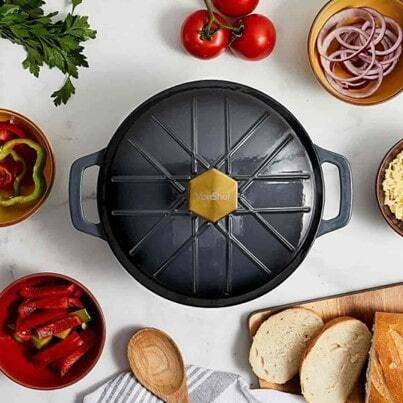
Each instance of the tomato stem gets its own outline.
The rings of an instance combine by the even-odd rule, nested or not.
[[[209,16],[209,20],[206,29],[205,33],[207,38],[211,40],[211,36],[218,30],[216,29],[212,29],[213,22],[219,29],[226,29],[233,32],[236,36],[241,34],[243,30],[243,26],[237,27],[234,26],[221,23],[215,16],[213,10],[212,3],[211,5],[211,0],[204,0]]]

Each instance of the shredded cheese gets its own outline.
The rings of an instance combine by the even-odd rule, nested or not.
[[[385,204],[390,208],[391,212],[395,215],[398,220],[403,220],[403,150],[396,157],[389,165],[385,172],[385,178],[383,182],[383,188],[385,195]]]

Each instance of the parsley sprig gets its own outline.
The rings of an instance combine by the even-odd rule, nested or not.
[[[75,9],[83,0],[72,0],[72,9],[63,20],[55,20],[59,12],[54,12],[46,14],[43,9],[44,0],[0,0],[0,37],[7,39],[16,44],[23,46],[27,53],[26,59],[22,63],[23,67],[31,72],[34,76],[38,77],[42,66],[46,65],[50,68],[58,68],[66,77],[64,85],[51,95],[55,105],[66,104],[69,99],[76,91],[71,78],[78,79],[78,67],[88,67],[88,63],[83,51],[82,43],[96,37],[96,31],[91,28],[88,22],[88,17],[74,14]]]

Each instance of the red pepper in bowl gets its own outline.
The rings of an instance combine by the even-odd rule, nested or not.
[[[83,304],[78,298],[72,297],[50,297],[34,300],[28,300],[24,302],[18,307],[18,311],[21,318],[24,319],[35,311],[39,309],[50,310],[58,309],[79,308],[83,308]]]
[[[61,377],[63,377],[70,371],[74,364],[78,361],[92,348],[95,343],[96,338],[94,331],[88,330],[81,334],[84,341],[84,343],[72,353],[65,357],[54,362],[53,366],[57,369]]]
[[[53,285],[34,287],[36,286],[27,286],[22,288],[19,293],[23,298],[40,298],[51,297],[70,296],[75,292],[76,288],[74,284],[69,284],[65,285]]]
[[[31,275],[18,280],[1,292],[0,305],[0,371],[22,385],[29,387],[48,390],[68,386],[80,379],[87,374],[98,360],[103,347],[105,336],[105,327],[102,312],[97,302],[89,290],[75,280],[65,276],[53,273],[42,273],[35,275]],[[40,328],[70,316],[78,316],[83,323],[79,326],[45,338],[39,338],[37,332]],[[42,297],[48,293],[50,287],[58,286],[65,286],[67,290],[72,283],[75,287],[75,291],[67,296],[56,296],[57,300],[62,306],[71,305],[85,305],[85,307],[69,307],[65,309],[48,309],[38,308],[38,304],[48,308],[49,301],[54,301],[55,296]],[[25,318],[21,318],[18,314],[18,306],[24,303],[29,303],[28,307],[32,307],[33,301],[38,309]]]
[[[64,339],[69,333],[69,332],[66,333],[67,330],[71,330],[90,321],[91,321],[91,317],[86,309],[80,309],[80,310],[66,314],[62,318],[58,318],[57,320],[39,327],[36,330],[37,337],[41,339],[49,337],[54,335],[60,338]]]
[[[68,329],[74,328],[80,326],[83,322],[79,316],[75,315],[69,315],[52,323],[39,327],[36,331],[39,338],[44,338],[55,335],[64,331]]]
[[[4,163],[0,163],[0,189],[6,189],[11,188],[13,184],[16,176],[15,170],[11,168]]]
[[[93,345],[83,345],[80,347],[75,351],[66,357],[62,359],[56,361],[54,364],[55,369],[56,369],[61,377],[65,376],[70,370],[76,362],[80,360],[87,352],[92,346]]]
[[[31,335],[29,334],[24,333],[20,332],[14,332],[12,336],[17,342],[22,343],[24,344],[29,342],[31,338]]]
[[[35,363],[41,366],[47,365],[57,360],[65,357],[71,354],[84,344],[84,341],[80,334],[75,331],[73,331],[70,335],[63,340],[40,352],[35,355],[33,359]]]
[[[37,200],[42,196],[46,189],[46,183],[44,177],[44,168],[46,160],[46,154],[44,148],[38,143],[30,139],[15,139],[7,142],[0,147],[0,162],[5,160],[11,157],[16,163],[21,163],[23,167],[23,172],[14,181],[14,191],[12,195],[7,197],[0,195],[0,207],[9,207],[31,203]],[[17,150],[20,146],[25,146],[34,151],[36,158],[31,170],[31,164],[27,163],[26,159],[21,157]],[[20,192],[20,185],[27,174],[31,177],[34,185],[31,193],[22,195]]]
[[[0,144],[2,144],[16,138],[24,138],[27,136],[26,135],[23,129],[12,123],[4,122],[0,122]]]
[[[15,195],[19,195],[22,181],[25,176],[27,169],[25,161],[16,153],[13,151],[9,156],[4,159],[0,161],[0,190],[6,190],[8,191],[13,190]]]
[[[23,320],[21,319],[17,320],[16,327],[16,332],[29,332],[33,328],[47,323],[55,320],[60,319],[67,315],[67,310],[63,309],[57,309],[53,310],[35,312],[27,317],[27,318]]]
[[[78,287],[70,282],[66,284],[46,284],[41,286],[33,285],[23,287],[17,292],[23,299],[18,308],[18,315],[16,323],[9,324],[8,326],[12,332],[12,337],[18,342],[24,344],[31,344],[39,352],[33,356],[33,362],[38,366],[44,367],[51,364],[63,377],[69,371],[76,362],[80,360],[95,343],[96,339],[95,334],[87,325],[92,319],[89,313],[81,301],[82,293],[78,291]],[[81,308],[73,311],[69,308]]]

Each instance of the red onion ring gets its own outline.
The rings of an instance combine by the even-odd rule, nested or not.
[[[387,58],[379,62],[383,69],[383,77],[384,77],[391,73],[394,69],[399,60],[400,56],[402,52],[402,46],[397,51],[387,56]],[[344,64],[345,68],[352,74],[360,74],[362,71],[362,69],[356,66],[350,61],[346,61]],[[373,80],[377,78],[376,72],[378,71],[370,70],[365,78],[369,80]],[[371,62],[371,57],[363,54],[358,57],[367,63]],[[391,42],[385,37],[382,42],[385,41],[389,42],[388,45],[390,46]]]
[[[372,8],[366,7],[364,9],[374,16],[380,23],[381,27],[377,37],[374,40],[374,45],[377,45],[382,39],[385,33],[386,29],[386,22],[384,16],[380,13]]]
[[[382,82],[383,78],[382,68],[378,62],[374,62],[379,64],[379,70],[378,77],[377,81],[371,81],[370,86],[367,90],[363,90],[345,89],[339,82],[335,80],[331,77],[327,75],[326,76],[331,86],[339,93],[346,96],[353,98],[359,99],[366,98],[374,94],[379,88]]]
[[[403,31],[398,22],[388,17],[371,8],[365,8],[350,8],[342,10],[328,19],[319,33],[317,40],[317,48],[322,68],[329,83],[338,93],[353,98],[365,98],[371,96],[379,89],[385,76],[392,73],[400,59],[402,53]],[[345,72],[340,75],[340,68],[336,69],[340,64]],[[333,49],[336,42],[339,47],[329,53],[329,49]],[[353,24],[345,23],[353,18]]]
[[[388,17],[385,17],[385,19],[386,23],[390,25],[395,28],[396,28],[397,38],[398,36],[397,40],[392,47],[385,51],[375,51],[376,55],[386,55],[393,52],[394,51],[400,47],[402,42],[403,36],[402,28],[400,26],[396,21]]]
[[[367,35],[366,32],[358,28],[351,26],[346,26],[344,27],[340,27],[335,29],[326,36],[324,40],[321,48],[319,51],[319,53],[323,58],[333,62],[340,62],[351,59],[358,55],[370,45],[372,37]],[[365,38],[366,40],[365,44],[360,47],[354,52],[350,55],[343,58],[336,59],[330,55],[327,55],[327,52],[330,46],[334,39],[339,39],[339,35],[346,32],[354,32]]]
[[[396,51],[400,46],[402,42],[403,36],[400,30],[400,34],[398,31],[397,35],[389,29],[386,29],[384,37],[381,39],[384,40],[386,36],[387,37],[393,41],[393,46],[391,43],[388,49],[385,48],[384,51],[376,50],[376,54],[379,56],[386,56]]]
[[[374,65],[376,56],[375,57],[375,53],[372,53],[372,60],[368,65],[365,70],[363,70],[358,74],[350,78],[346,78],[338,76],[334,74],[330,66],[330,61],[325,58],[321,58],[322,66],[327,74],[335,80],[340,81],[345,83],[357,81],[367,76]],[[352,51],[347,49],[348,50],[341,50],[333,52],[331,55],[334,58],[340,54],[347,54],[348,51]],[[351,54],[350,56],[345,56],[349,58],[342,58],[344,62],[349,60],[351,58]],[[373,42],[371,45],[374,50]]]
[[[375,21],[371,13],[363,9],[345,9],[331,17],[325,24],[321,32],[328,30],[336,24],[336,28],[332,31],[323,36],[319,32],[318,41],[318,48],[319,54],[330,61],[344,61],[330,58],[332,57],[327,56],[327,52],[333,40],[335,39],[339,42],[341,41],[340,34],[346,31],[354,31],[366,39],[366,42],[359,47],[355,53],[349,56],[351,59],[368,47],[371,41],[376,29]],[[371,34],[367,36],[366,32],[354,26],[340,26],[346,18],[360,18],[372,22]]]
[[[339,24],[344,23],[346,20],[354,18],[359,18],[363,19],[367,21],[370,20],[371,22],[374,20],[371,13],[366,10],[359,8],[349,8],[340,11],[329,18],[324,25],[319,33],[317,41],[318,45],[318,49],[322,44],[324,39],[332,29]]]
[[[384,49],[384,50],[389,49],[392,45],[392,43],[396,42],[398,38],[392,31],[388,30],[385,33],[385,37],[382,39],[381,44]],[[402,47],[401,46],[396,50],[388,54],[383,56],[385,58],[382,60],[380,60],[381,65],[385,66],[386,65],[387,65],[396,59],[400,57],[402,51]],[[358,56],[364,60],[369,61],[370,57],[369,56],[365,54],[360,54],[362,55]]]
[[[342,39],[340,35],[336,36],[337,41],[343,46],[348,49],[353,49],[359,51],[359,53],[366,48],[373,39],[375,33],[376,27],[375,19],[369,11],[362,9],[356,9],[359,10],[364,11],[368,14],[370,21],[366,20],[364,24],[360,28],[360,26],[357,27],[358,24],[349,25],[347,26],[340,22],[337,25],[337,27],[352,27],[359,28],[366,33],[366,29],[361,28],[365,25],[367,29],[371,24],[371,31],[368,33],[369,37],[367,38],[363,37],[367,40],[365,42],[361,41],[361,43],[357,45],[352,45],[346,42]],[[356,11],[355,13],[357,17],[364,19],[363,15],[359,15]],[[358,35],[354,35],[358,38],[362,38],[362,34]],[[327,39],[325,37],[324,41]],[[349,37],[352,34],[350,33]]]

